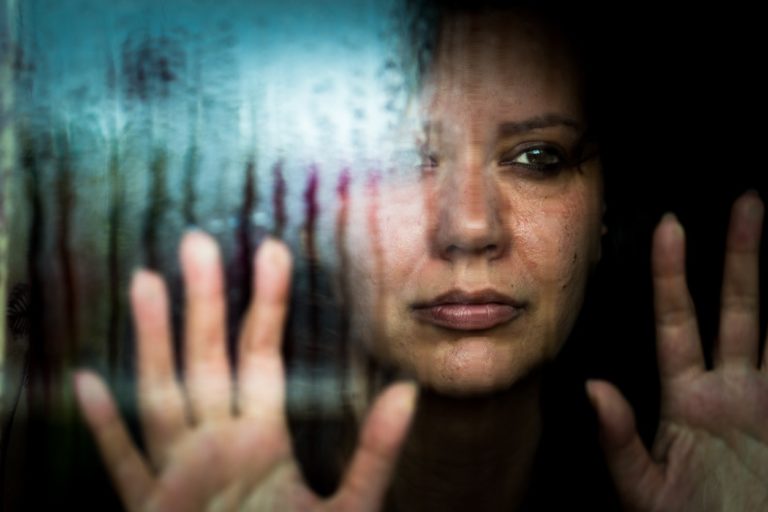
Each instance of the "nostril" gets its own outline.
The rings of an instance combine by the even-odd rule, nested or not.
[[[445,254],[450,258],[456,257],[457,255],[464,254],[470,254],[479,255],[487,257],[496,257],[501,253],[500,245],[496,244],[489,244],[482,246],[463,246],[459,244],[452,244],[445,248]]]

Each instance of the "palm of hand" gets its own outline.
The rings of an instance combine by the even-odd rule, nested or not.
[[[655,459],[665,462],[664,483],[655,496],[660,509],[689,510],[727,510],[740,511],[765,510],[768,506],[768,401],[768,376],[757,370],[735,374],[708,372],[692,377],[689,382],[680,382],[681,391],[670,399],[664,411],[652,452]]]
[[[338,493],[324,501],[306,486],[293,453],[285,413],[285,376],[280,351],[283,325],[287,308],[291,258],[283,246],[273,241],[264,242],[255,261],[257,285],[240,334],[237,378],[232,376],[225,348],[223,279],[217,246],[203,233],[191,233],[182,241],[181,256],[187,294],[183,385],[176,378],[171,349],[167,294],[161,277],[143,270],[134,276],[131,293],[138,343],[138,396],[140,413],[149,460],[137,450],[103,381],[91,372],[80,372],[76,377],[77,399],[126,509],[133,511],[241,510],[378,511],[413,410],[415,387],[398,383],[385,390],[375,403],[362,430],[359,445]]]
[[[588,384],[591,399],[597,408],[606,458],[624,505],[631,510],[654,511],[747,511],[768,509],[768,357],[758,366],[759,345],[757,257],[762,221],[762,203],[750,193],[735,203],[728,236],[720,324],[712,370],[705,367],[695,313],[685,280],[683,231],[674,219],[665,219],[655,231],[653,255],[655,304],[657,323],[657,348],[662,389],[660,423],[651,452],[647,452],[636,432],[631,408],[615,387],[607,383],[594,381]]]
[[[266,510],[277,509],[277,505],[269,501],[279,497],[281,506],[290,509],[306,510],[320,503],[305,486],[298,468],[291,454],[290,441],[281,432],[265,430],[264,425],[251,419],[223,420],[207,427],[192,429],[170,447],[168,461],[156,478],[155,488],[149,501],[153,507],[163,510],[189,510],[199,508],[205,502],[211,510]]]

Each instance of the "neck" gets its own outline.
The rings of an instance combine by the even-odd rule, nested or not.
[[[401,455],[387,502],[387,508],[396,511],[418,509],[443,510],[516,510],[525,496],[541,432],[540,386],[541,376],[536,374],[503,391],[484,396],[459,398],[443,396],[428,390],[421,391],[415,418]]]

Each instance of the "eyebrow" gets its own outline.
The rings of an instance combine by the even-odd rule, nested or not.
[[[557,114],[551,113],[519,121],[505,122],[498,125],[498,134],[500,137],[511,136],[539,129],[558,126],[564,126],[579,132],[583,131],[585,127],[584,124],[574,119]]]

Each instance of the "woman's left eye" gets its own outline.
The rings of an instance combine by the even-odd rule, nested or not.
[[[556,171],[562,168],[566,163],[566,158],[562,151],[553,146],[534,146],[508,156],[502,156],[499,160],[499,165],[504,166],[515,165],[525,167],[536,171],[549,172]]]

